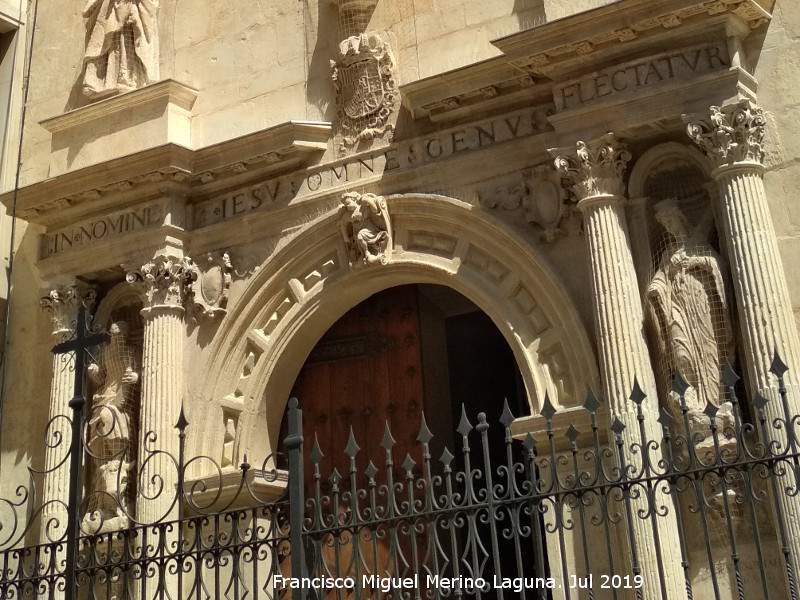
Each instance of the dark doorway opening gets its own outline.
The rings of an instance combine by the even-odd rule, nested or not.
[[[508,464],[505,430],[500,422],[505,400],[515,417],[530,414],[522,380],[511,348],[490,317],[467,298],[448,287],[418,284],[394,287],[375,294],[346,313],[318,341],[297,378],[292,394],[298,398],[303,413],[306,466],[316,435],[324,455],[319,470],[329,474],[334,468],[345,478],[351,463],[343,451],[352,430],[360,448],[355,463],[359,473],[364,473],[370,461],[379,467],[384,464],[385,452],[381,445],[387,421],[395,441],[392,473],[396,481],[407,477],[402,465],[407,454],[415,461],[414,474],[422,476],[420,449],[417,439],[422,413],[433,436],[430,445],[433,476],[443,474],[440,458],[446,447],[456,458],[453,467],[460,472],[464,469],[461,434],[457,432],[462,416],[462,407],[473,428],[468,437],[472,466],[478,473],[475,486],[485,486],[487,470],[480,432],[476,430],[479,412],[486,414],[488,456],[496,483],[501,479],[496,467]],[[533,576],[534,561],[503,534],[514,526],[512,516],[502,511],[475,521],[473,530],[458,531],[461,548],[467,548],[470,535],[479,537],[487,556],[480,564],[484,578]],[[308,468],[304,487],[307,498],[314,493]],[[522,464],[521,445],[515,442],[512,459]],[[320,482],[322,495],[331,494],[331,483],[324,479]],[[482,597],[495,598],[494,588]],[[493,529],[487,520],[495,520]]]

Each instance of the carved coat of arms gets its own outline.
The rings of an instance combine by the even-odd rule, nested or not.
[[[396,103],[396,86],[394,78],[395,62],[388,42],[384,42],[378,34],[370,33],[350,37],[341,44],[339,50],[339,60],[331,62],[332,70],[332,77],[337,97],[337,112],[343,132],[345,145],[350,146],[366,140],[392,133],[393,127],[389,120]]]

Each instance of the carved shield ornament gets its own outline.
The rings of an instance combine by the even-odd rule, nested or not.
[[[342,96],[344,100],[342,108],[345,114],[352,119],[359,119],[367,116],[379,109],[385,96],[384,84],[379,61],[371,57],[364,61],[342,68],[340,72]]]
[[[233,268],[227,251],[206,255],[199,263],[194,265],[194,277],[191,284],[192,298],[196,314],[204,318],[214,318],[225,314]]]
[[[384,42],[378,34],[370,33],[351,37],[340,44],[338,60],[332,62],[332,78],[337,95],[338,113],[346,145],[352,145],[360,141],[369,140],[392,131],[393,126],[388,122],[396,101],[396,85],[394,79],[394,60],[388,42]]]

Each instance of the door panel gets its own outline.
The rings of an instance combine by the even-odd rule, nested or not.
[[[423,408],[423,396],[418,303],[416,286],[411,285],[391,288],[374,295],[344,315],[323,336],[312,351],[296,381],[292,394],[297,397],[304,416],[304,455],[307,460],[316,434],[325,457],[321,464],[321,471],[328,474],[334,466],[342,476],[346,476],[349,468],[348,458],[343,454],[352,427],[357,442],[361,448],[356,463],[361,473],[371,459],[379,468],[384,464],[385,454],[381,445],[385,422],[389,423],[396,444],[393,453],[396,475],[400,475],[400,466],[409,452],[419,464],[416,440]]]

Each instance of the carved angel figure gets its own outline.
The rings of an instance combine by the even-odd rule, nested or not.
[[[369,193],[363,195],[355,192],[348,192],[343,195],[339,212],[339,222],[343,238],[349,250],[351,266],[372,265],[380,262],[385,264],[388,259],[388,254],[391,250],[392,238],[391,224],[385,200],[382,196]]]
[[[90,98],[98,98],[128,91],[142,87],[158,79],[158,34],[156,14],[159,0],[89,0],[82,14],[86,20],[87,36],[84,66],[83,93]]]
[[[672,373],[677,370],[692,388],[686,393],[686,401],[691,413],[700,414],[707,402],[719,406],[724,401],[720,381],[720,367],[725,358],[733,359],[735,342],[727,298],[724,260],[702,240],[697,240],[698,233],[691,234],[686,218],[675,200],[667,199],[655,206],[655,217],[675,241],[664,254],[659,268],[648,287],[646,298],[651,320],[655,330],[660,360],[662,364],[662,396],[667,397]]]
[[[129,478],[133,463],[134,412],[136,401],[136,386],[139,376],[135,362],[136,350],[127,342],[128,324],[124,322],[115,322],[109,328],[110,339],[101,351],[99,364],[93,363],[88,368],[89,376],[97,386],[97,392],[93,395],[91,412],[88,424],[87,446],[89,451],[93,470],[89,508],[83,520],[82,527],[86,533],[96,533],[123,528],[128,525],[129,503]]]

